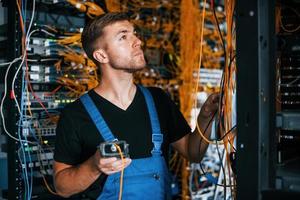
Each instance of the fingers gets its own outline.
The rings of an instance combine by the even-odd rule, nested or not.
[[[200,112],[200,116],[205,117],[205,118],[210,117],[217,111],[219,103],[220,95],[218,93],[214,93],[210,95],[205,102],[202,107]]]
[[[124,159],[124,164],[121,159],[118,159],[114,157],[112,158],[101,158],[99,162],[99,167],[102,172],[108,175],[118,172],[125,168],[130,164],[132,160],[128,158]]]
[[[219,93],[212,93],[209,97],[211,103],[216,104],[218,104],[220,97]]]
[[[220,96],[218,93],[214,93],[210,95],[207,100],[207,106],[215,106],[219,104]]]
[[[118,159],[120,160],[118,160],[112,164],[112,167],[113,171],[119,172],[120,171],[124,168],[125,168],[131,163],[131,159],[124,159],[124,163],[123,164],[122,160]]]

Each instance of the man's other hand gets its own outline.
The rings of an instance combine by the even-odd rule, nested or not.
[[[199,114],[199,117],[204,118],[209,118],[209,119],[213,117],[214,113],[217,111],[219,102],[220,95],[217,93],[212,93],[207,99],[203,105]]]

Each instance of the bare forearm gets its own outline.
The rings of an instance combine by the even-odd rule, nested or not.
[[[202,159],[207,149],[208,145],[208,144],[201,136],[197,127],[196,127],[194,131],[190,134],[189,139],[188,149],[189,151],[189,160],[193,162],[200,162]],[[211,133],[211,129],[212,125],[211,122],[209,125],[209,119],[199,116],[197,120],[199,125],[200,130],[205,137],[208,138],[210,137]]]
[[[55,175],[55,184],[56,190],[58,194],[64,197],[68,197],[72,195],[83,191],[86,189],[100,176],[101,172],[96,168],[94,166],[92,163],[92,157],[86,161],[78,166],[73,166],[69,168],[67,168],[59,172]]]

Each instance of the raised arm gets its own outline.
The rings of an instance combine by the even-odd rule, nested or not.
[[[199,132],[197,128],[193,131],[193,132],[186,135],[172,144],[173,147],[186,158],[192,162],[200,162],[202,159],[205,153],[208,146],[208,143],[202,139]],[[212,123],[209,124],[210,121],[214,114],[218,108],[219,95],[217,94],[213,94],[208,97],[208,98],[202,107],[200,112],[197,118],[197,121],[199,125],[199,128],[206,138],[209,138],[211,134],[211,129]],[[205,132],[204,134],[204,130],[206,130]]]

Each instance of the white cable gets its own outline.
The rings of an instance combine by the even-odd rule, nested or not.
[[[4,66],[9,65],[14,62],[17,62],[15,60],[8,62],[4,63],[0,63],[0,66]],[[21,57],[22,56],[18,57],[21,58]]]
[[[34,17],[35,11],[35,0],[33,0],[32,14],[30,22],[27,33],[25,39],[25,46],[24,53],[22,61],[17,70],[13,79],[12,83],[12,87],[13,95],[15,95],[14,89],[15,87],[15,81],[20,70],[25,60],[27,52],[27,46],[29,45],[30,37],[33,33],[37,31],[38,30],[35,30],[31,32],[30,31]],[[14,100],[18,109],[18,110],[21,115],[21,112],[19,104],[16,98],[14,96]],[[21,13],[20,14],[21,16]]]
[[[43,29],[41,29],[41,31],[53,37],[55,37],[55,34],[53,34]]]
[[[21,114],[21,112],[19,104],[15,96],[15,89],[14,91],[15,87],[15,81],[18,74],[25,60],[26,53],[25,52],[22,58],[22,60],[13,78],[12,85],[12,91],[13,97],[17,107],[19,113]]]
[[[5,78],[5,84],[4,95],[1,101],[0,109],[2,118],[3,128],[6,134],[11,138],[17,141],[22,142],[34,144],[36,144],[36,143],[25,140],[19,139],[11,135],[6,128],[6,126],[3,112],[3,108],[4,100],[7,94],[7,79],[8,73],[13,63],[17,62],[18,60],[22,59],[22,61],[17,70],[13,79],[12,86],[12,91],[14,96],[14,88],[16,78],[25,60],[26,56],[26,50],[29,43],[29,40],[30,36],[36,31],[33,31],[29,33],[29,31],[31,28],[34,17],[35,9],[35,0],[33,0],[33,7],[32,14],[29,26],[25,39],[25,50],[24,55],[18,58],[16,58],[11,62],[10,63],[6,71]],[[20,107],[15,97],[14,98],[14,100],[18,109],[19,113],[21,113]]]
[[[32,25],[35,13],[35,0],[33,0],[32,14],[30,22],[26,36],[25,41],[28,39],[29,40],[29,36],[28,38],[30,30]],[[25,50],[26,52],[26,47]],[[27,42],[29,43],[29,41]]]
[[[300,79],[300,76],[298,76],[292,81],[291,81],[285,85],[291,85],[296,82]]]
[[[26,56],[27,53],[26,50],[25,50],[22,60],[22,61],[19,66],[13,78],[12,85],[12,87],[13,95],[15,94],[14,88],[15,90],[15,82],[18,74],[24,63]],[[26,43],[25,48],[26,49],[29,43],[29,40],[31,36],[33,33],[39,31],[37,30],[32,30],[34,31],[30,32],[28,40],[26,40]],[[18,102],[16,98],[14,96],[14,100],[18,109],[18,111],[21,115],[21,110]]]
[[[42,61],[40,62],[47,61],[56,61],[60,59],[57,58],[47,58],[43,59],[27,59],[27,61],[33,62]]]
[[[29,24],[25,38],[25,43],[24,52],[21,64],[19,66],[13,78],[12,85],[13,96],[14,95],[15,95],[14,88],[15,90],[15,82],[18,74],[23,65],[25,60],[27,56],[27,48],[29,44],[31,33],[32,35],[35,31],[30,32],[34,17],[35,13],[35,0],[33,0],[32,11],[31,19]],[[27,169],[26,154],[26,152],[24,152],[24,146],[21,137],[21,127],[18,127],[18,131],[19,141],[21,141],[20,146],[21,144],[22,153],[24,157],[25,167],[25,175],[26,183],[27,187],[25,187],[25,192],[28,191],[26,199],[31,199],[32,191],[32,173],[31,174],[31,181],[29,186],[29,182]],[[22,125],[22,121],[21,121],[23,114],[24,110],[23,93],[23,89],[28,87],[24,85],[24,79],[25,73],[23,68],[22,79],[22,87],[21,100],[22,112],[21,110],[16,97],[14,96],[14,100],[20,114],[20,122],[19,120],[20,125]],[[26,135],[25,136],[25,144],[27,147],[28,141]],[[31,152],[28,152],[29,156],[29,163],[31,162],[30,153]],[[27,65],[26,67],[25,65],[25,71],[26,69]],[[32,169],[31,168],[31,173],[32,171]],[[19,14],[22,15],[22,13]]]
[[[24,140],[20,140],[17,138],[11,135],[8,131],[6,127],[5,118],[3,112],[3,106],[5,98],[7,94],[7,79],[8,73],[10,69],[13,64],[21,59],[21,57],[17,58],[15,58],[10,64],[7,69],[5,75],[4,92],[3,98],[2,98],[0,106],[1,117],[2,119],[3,128],[6,134],[11,138],[17,141],[24,142],[26,142],[34,144],[36,143]]]

